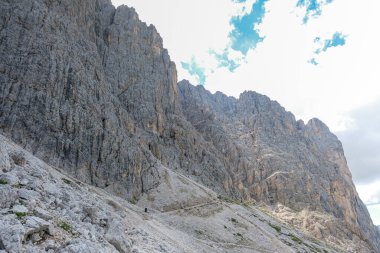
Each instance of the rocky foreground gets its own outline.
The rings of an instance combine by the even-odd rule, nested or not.
[[[177,82],[176,66],[171,60],[156,29],[140,21],[134,9],[126,6],[114,7],[109,0],[0,0],[0,131],[4,145],[2,199],[2,217],[6,229],[1,231],[1,248],[27,251],[52,245],[52,250],[76,251],[91,241],[96,243],[94,249],[140,250],[148,252],[155,250],[180,251],[234,251],[283,252],[295,250],[318,251],[311,242],[283,227],[276,229],[270,226],[272,218],[260,218],[252,206],[247,207],[224,202],[261,203],[269,208],[274,216],[314,238],[349,252],[380,252],[380,235],[355,189],[341,143],[320,120],[299,121],[276,102],[254,92],[245,92],[238,98],[228,97],[219,92],[212,94],[202,87],[196,87],[185,81]],[[40,162],[37,158],[71,176],[67,178]],[[14,155],[12,149],[21,151],[25,156]],[[141,212],[146,206],[152,211],[146,215]],[[12,140],[24,149],[17,148],[7,140]],[[126,200],[140,207],[128,204]]]
[[[0,206],[1,210],[0,223],[0,252],[16,253],[21,252],[95,253],[116,252],[124,253],[131,252],[272,252],[284,253],[289,252],[344,252],[309,237],[277,220],[269,212],[265,213],[258,206],[246,202],[242,203],[219,197],[216,193],[183,176],[161,168],[165,178],[156,191],[146,195],[135,205],[95,187],[86,184],[62,173],[33,156],[4,137],[0,135]],[[145,213],[144,206],[154,206]]]

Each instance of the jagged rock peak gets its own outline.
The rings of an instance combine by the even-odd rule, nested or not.
[[[312,130],[316,133],[331,133],[330,130],[326,124],[317,118],[311,118],[306,125],[306,127],[310,128]]]

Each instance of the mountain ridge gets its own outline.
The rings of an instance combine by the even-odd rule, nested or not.
[[[240,175],[235,177],[236,183],[242,190],[252,194],[254,199],[259,199],[271,204],[280,203],[296,211],[300,211],[305,208],[311,211],[333,213],[335,217],[344,218],[351,227],[348,229],[359,235],[360,224],[354,221],[356,215],[369,216],[364,205],[360,200],[355,190],[343,151],[342,145],[335,135],[331,133],[326,125],[317,119],[312,119],[305,125],[300,121],[296,121],[294,116],[277,103],[271,104],[269,98],[263,97],[254,92],[246,92],[241,102],[234,100],[238,105],[220,105],[213,103],[219,100],[220,94],[213,95],[201,87],[195,87],[186,82],[181,82],[179,86],[182,93],[186,98],[183,108],[192,108],[184,113],[190,122],[196,122],[203,117],[199,112],[207,112],[206,118],[210,120],[201,126],[207,129],[197,128],[201,133],[209,136],[210,140],[219,140],[215,144],[220,150],[227,149],[226,155],[233,154],[234,149],[244,150],[246,146],[251,147],[244,152],[240,152],[242,157],[250,159],[242,165],[235,161],[236,167],[241,166]],[[244,172],[244,167],[254,167],[259,168],[263,166],[267,169],[254,175]],[[342,237],[350,237],[352,232],[346,232],[347,228],[340,228],[341,232],[335,231],[331,234],[347,234]],[[310,224],[315,234],[321,236],[324,232],[315,227],[316,224]],[[246,98],[250,96],[259,96],[259,98],[252,100]],[[243,143],[233,141],[240,138],[244,136]],[[233,131],[237,132],[230,138],[217,136],[229,136]],[[347,203],[347,196],[352,196],[351,204]],[[223,131],[218,126],[229,130],[219,134],[218,131]],[[366,235],[370,238],[377,235],[375,230],[373,235]],[[257,180],[256,186],[253,190],[249,185],[254,185]],[[294,223],[303,224],[295,218]],[[298,201],[294,196],[303,196]],[[347,191],[342,189],[353,189]],[[229,110],[226,107],[235,109]],[[370,223],[370,218],[366,220]]]

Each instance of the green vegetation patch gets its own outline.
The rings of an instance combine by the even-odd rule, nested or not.
[[[317,247],[313,245],[309,245],[305,243],[303,244],[308,247],[311,251],[311,252],[316,253],[322,253],[322,250]]]
[[[62,181],[67,184],[70,185],[73,183],[72,181],[65,178],[62,178]]]
[[[21,212],[17,212],[14,214],[18,217],[16,218],[21,218],[27,216],[27,213]]]
[[[268,225],[274,229],[279,233],[281,233],[281,227],[278,226],[271,223],[268,223]]]
[[[314,247],[310,249],[313,251],[311,252],[319,253],[323,252],[318,248]]]
[[[218,199],[224,202],[232,204],[240,205],[246,207],[250,207],[254,204],[252,203],[254,202],[250,201],[237,200],[227,197],[228,196],[218,195]]]
[[[0,184],[3,185],[7,184],[8,182],[6,180],[2,179],[0,179]]]
[[[241,204],[242,206],[247,207],[247,208],[252,206],[254,204],[252,202],[248,201],[242,201]]]
[[[129,202],[132,204],[136,205],[138,201],[138,200],[134,195],[131,200]]]
[[[71,232],[72,230],[72,229],[71,225],[63,221],[62,220],[59,224],[58,222],[58,226],[64,230],[68,232]]]
[[[289,235],[291,239],[295,242],[299,244],[303,244],[303,241],[299,238],[296,236],[292,234]]]
[[[238,202],[226,196],[218,195],[218,199],[225,202],[235,204]]]

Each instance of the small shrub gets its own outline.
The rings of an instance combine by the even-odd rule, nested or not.
[[[130,201],[130,203],[135,205],[135,203],[136,205],[138,201],[136,197],[134,195],[133,197]]]
[[[199,230],[195,230],[195,233],[198,235],[202,235],[205,233],[203,231]]]
[[[310,246],[306,244],[305,244],[311,251],[313,253],[321,253],[321,250],[315,247]]]
[[[279,233],[281,233],[281,227],[278,226],[271,223],[268,223],[268,225],[274,229]]]
[[[68,232],[71,232],[72,230],[72,229],[71,225],[67,223],[62,221],[63,222],[61,222],[57,225],[64,230]]]
[[[231,222],[235,223],[239,223],[238,222],[235,218],[231,218]]]
[[[235,204],[237,202],[232,199],[228,197],[220,195],[218,195],[218,199],[224,202],[231,203],[231,204]]]
[[[65,178],[62,178],[62,181],[67,184],[69,185],[73,184],[71,183],[73,182]]]
[[[242,200],[241,205],[247,208],[251,207],[253,204],[252,202],[248,201],[243,201]]]
[[[23,184],[22,186],[19,182],[18,184],[12,186],[15,188],[19,189],[23,188]]]
[[[311,252],[316,253],[322,253],[322,250],[319,248],[313,245],[309,245],[305,243],[303,244],[308,247],[311,251]],[[324,252],[326,252],[325,249]]]
[[[289,235],[293,241],[299,244],[302,244],[303,242],[301,239],[296,236],[292,234]]]
[[[7,184],[8,182],[6,180],[2,179],[0,179],[0,184],[3,185]]]
[[[21,218],[26,216],[27,214],[28,213],[21,212],[17,212],[14,214],[18,217],[16,218]]]

